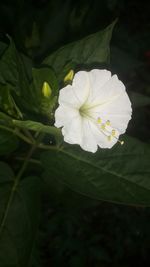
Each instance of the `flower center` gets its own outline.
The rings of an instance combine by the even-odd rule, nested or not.
[[[79,108],[79,112],[82,117],[90,117],[88,118],[92,117],[90,115],[90,106],[85,104],[84,104]]]

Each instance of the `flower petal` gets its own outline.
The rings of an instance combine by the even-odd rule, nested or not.
[[[72,108],[75,107],[73,108],[78,108],[80,107],[80,103],[78,98],[74,91],[74,89],[71,85],[67,85],[67,86],[61,89],[59,95],[59,100],[58,100],[60,105],[67,105],[67,106]]]
[[[123,83],[118,79],[117,75],[114,75],[101,87],[100,88],[95,97],[96,98],[93,98],[91,102],[91,106],[94,106],[100,104],[102,105],[108,102],[109,101],[114,101],[119,95],[124,93],[125,91],[125,87]]]
[[[78,110],[64,105],[60,105],[55,112],[55,123],[54,125],[58,128],[68,124],[69,123],[71,123],[78,115],[79,117],[79,113]]]
[[[81,144],[82,149],[86,150],[87,151],[95,153],[96,152],[98,147],[97,148],[97,143],[93,135],[92,127],[93,127],[89,120],[85,118],[82,118],[82,140],[80,146]]]
[[[69,120],[67,124],[66,123],[62,129],[62,133],[64,137],[64,141],[71,144],[79,144],[81,143],[82,133],[82,119],[79,114],[78,116],[74,117],[74,119],[69,122]]]
[[[75,74],[73,81],[72,87],[73,87],[74,94],[75,94],[80,104],[81,107],[87,100],[90,92],[90,82],[88,72],[83,71],[79,71],[79,72]]]
[[[105,70],[94,69],[89,72],[90,86],[91,88],[89,97],[87,102],[90,103],[95,99],[96,99],[98,94],[102,92],[101,91],[103,87],[111,78],[111,72],[107,70],[103,69]]]

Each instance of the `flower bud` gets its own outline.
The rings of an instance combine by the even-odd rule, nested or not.
[[[74,75],[74,71],[72,70],[70,70],[67,75],[66,75],[64,79],[64,83],[68,83],[72,82]]]
[[[47,98],[51,98],[50,97],[52,93],[52,90],[48,83],[46,82],[43,83],[42,92],[43,96]]]

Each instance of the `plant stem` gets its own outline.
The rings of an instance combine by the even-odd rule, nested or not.
[[[41,164],[40,160],[34,159],[35,158],[30,158],[28,161],[28,163],[33,163],[34,164],[41,165]],[[23,157],[16,157],[15,159],[19,161],[23,161],[26,159]]]
[[[21,177],[25,170],[29,162],[29,160],[30,158],[37,146],[37,144],[34,144],[29,151],[21,168],[16,177],[12,188],[9,196],[5,211],[4,210],[4,214],[1,222],[0,229],[0,236],[2,232],[4,228],[4,227],[8,214],[12,201],[18,185]]]
[[[20,138],[26,142],[30,144],[32,144],[32,141],[26,136],[17,130],[15,129],[13,129],[3,125],[0,125],[0,128],[5,130],[11,132],[16,135]]]

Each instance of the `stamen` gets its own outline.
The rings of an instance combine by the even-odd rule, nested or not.
[[[99,124],[101,124],[102,121],[100,117],[98,117],[97,122]]]
[[[110,121],[108,119],[106,122],[106,125],[110,126],[108,125],[110,125]]]
[[[101,131],[106,137],[108,141],[112,141],[112,137],[113,138],[117,139],[117,142],[121,143],[119,144],[122,145],[124,144],[124,141],[122,140],[118,140],[118,137],[116,135],[117,133],[115,129],[112,129],[110,121],[108,120],[104,123],[102,123],[102,120],[99,116],[97,119],[97,123],[101,125],[100,126]],[[106,127],[109,126],[111,127]]]

